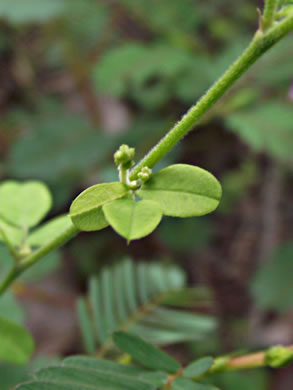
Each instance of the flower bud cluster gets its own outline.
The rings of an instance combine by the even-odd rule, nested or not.
[[[114,157],[115,165],[123,167],[123,169],[130,169],[134,164],[133,160],[134,158],[135,152],[135,148],[131,148],[127,145],[124,144],[120,146],[119,150],[115,152]]]
[[[152,170],[151,169],[147,167],[143,167],[141,171],[139,172],[137,176],[138,176],[138,177],[142,182],[146,182],[150,178],[152,174]]]

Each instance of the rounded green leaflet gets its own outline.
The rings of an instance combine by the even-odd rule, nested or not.
[[[148,235],[157,227],[161,220],[162,216],[162,211],[160,206],[158,203],[148,200],[136,201],[124,198],[107,204],[102,207],[107,220],[114,230],[129,241],[138,239]]]
[[[12,224],[26,229],[35,226],[43,219],[50,209],[52,204],[52,199],[51,194],[46,185],[38,181],[27,181],[22,183],[20,182],[10,180],[3,182],[0,186],[0,217]]]
[[[184,164],[176,164],[163,169],[151,177],[141,188],[137,193],[139,197],[155,201],[160,204],[165,215],[175,217],[186,217],[201,216],[211,212],[217,208],[222,193],[221,186],[217,179],[210,173],[198,167]]]
[[[127,195],[128,189],[125,185],[119,182],[114,182],[112,183],[108,183],[98,184],[90,187],[81,193],[72,203],[69,214],[74,225],[81,230],[86,231],[94,231],[102,229],[109,225],[104,216],[102,206],[117,199],[121,198]]]
[[[0,359],[11,363],[22,364],[27,363],[31,356],[33,352],[34,348],[34,343],[32,338],[28,331],[21,326],[5,318],[0,317],[0,332],[1,336],[0,341]]]

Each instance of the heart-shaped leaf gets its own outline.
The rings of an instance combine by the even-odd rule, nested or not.
[[[38,181],[29,181],[22,183],[14,181],[5,181],[0,186],[0,217],[12,224],[26,229],[36,225],[43,219],[50,209],[52,204],[52,197],[46,185]]]
[[[63,215],[55,218],[46,223],[35,230],[29,235],[27,242],[30,246],[36,247],[44,245],[48,240],[51,240],[60,235],[60,233],[71,226],[72,226],[72,221],[68,215]]]
[[[0,317],[0,359],[7,362],[19,364],[23,364],[27,362],[30,358],[32,354],[34,347],[34,343],[31,336],[26,329],[15,323],[5,318]]]
[[[107,220],[114,230],[129,241],[138,239],[148,235],[155,229],[161,220],[162,216],[161,206],[155,202],[147,200],[137,201],[139,202],[129,199],[120,199],[102,206],[104,213]]]
[[[181,368],[178,362],[164,352],[155,347],[151,344],[146,342],[142,339],[135,335],[124,332],[114,332],[113,339],[116,345],[123,351],[127,353],[134,358],[134,359],[145,367],[152,369],[161,370],[168,373],[175,373]]]
[[[179,217],[188,217],[204,215],[213,211],[218,206],[221,195],[221,185],[212,174],[198,167],[182,164],[176,164],[163,169],[152,176],[150,180],[144,184],[138,192],[140,198],[152,200],[158,202],[161,206],[164,214],[168,216]]]
[[[110,183],[98,184],[91,187],[82,192],[73,202],[70,209],[70,216],[73,222],[80,230],[87,231],[94,231],[102,229],[109,225],[103,214],[102,206],[117,199],[124,197],[128,192],[128,188],[120,182]]]

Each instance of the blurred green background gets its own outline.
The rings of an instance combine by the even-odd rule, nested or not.
[[[73,198],[89,185],[118,179],[112,156],[122,142],[135,147],[137,162],[207,89],[242,51],[257,27],[257,7],[262,7],[262,0],[223,0],[3,0],[0,5],[0,181],[10,178],[19,180],[38,179],[49,185],[54,197],[54,207],[49,217],[67,212]],[[293,89],[293,47],[291,34],[260,60],[209,113],[195,132],[189,134],[154,170],[176,162],[194,164],[211,171],[223,184],[223,200],[218,210],[210,216],[183,220],[166,218],[152,235],[129,246],[109,228],[98,233],[82,234],[41,266],[35,274],[15,286],[16,299],[10,296],[20,322],[24,318],[37,340],[36,362],[26,368],[0,364],[1,390],[7,390],[24,379],[33,368],[59,356],[83,352],[73,303],[77,296],[86,293],[87,280],[104,266],[113,264],[128,255],[137,263],[159,261],[164,264],[176,264],[185,271],[188,285],[192,287],[203,285],[212,297],[198,309],[213,315],[218,319],[218,327],[208,338],[168,348],[184,362],[206,353],[216,355],[236,350],[252,350],[274,344],[289,344],[293,342],[293,312],[292,285],[293,263]],[[213,380],[224,390],[288,390],[293,382],[293,369],[289,367],[276,371],[265,370],[246,374],[221,375]],[[7,254],[1,245],[0,272],[2,276]],[[0,309],[4,312],[4,303],[0,301]]]

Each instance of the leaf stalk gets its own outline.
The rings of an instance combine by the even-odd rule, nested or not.
[[[48,241],[48,243],[43,246],[35,251],[31,254],[25,257],[15,264],[0,284],[0,296],[6,291],[15,280],[19,276],[26,270],[39,261],[45,256],[53,250],[61,246],[78,234],[79,230],[72,224],[72,225],[63,231],[58,237]]]

